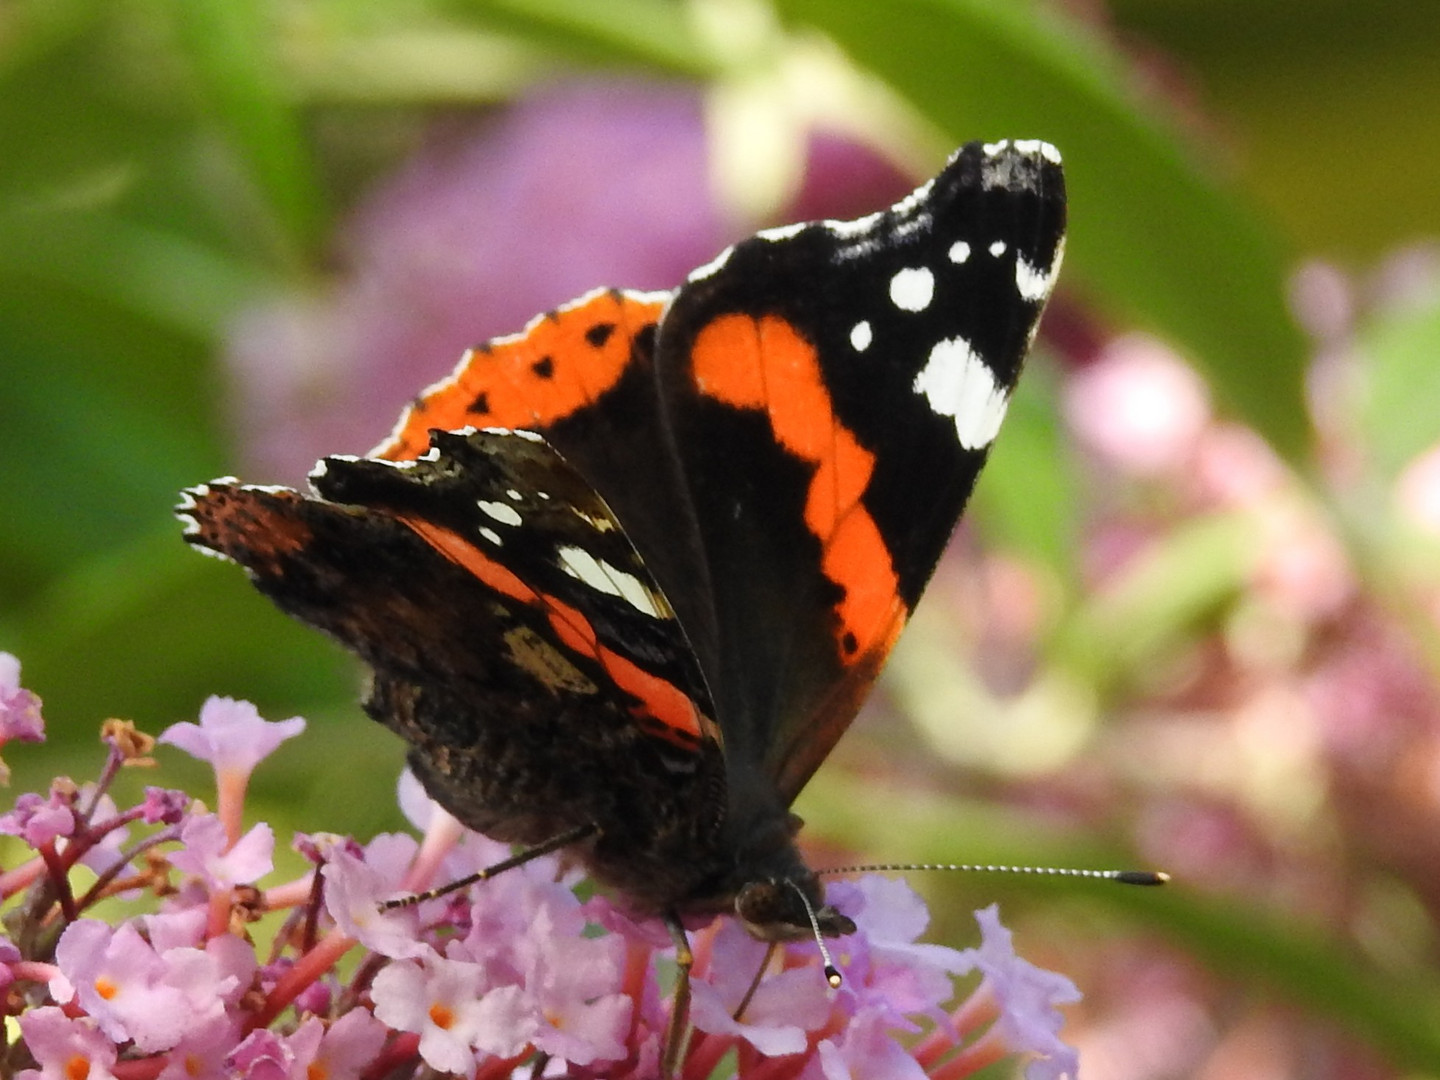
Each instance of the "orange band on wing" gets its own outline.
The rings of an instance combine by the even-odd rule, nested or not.
[[[659,318],[664,297],[648,298],[616,291],[594,292],[532,321],[522,332],[467,351],[453,375],[426,390],[402,417],[393,435],[368,455],[391,460],[413,460],[428,450],[430,429],[455,430],[469,426],[535,430],[545,427],[589,404],[618,382],[631,360],[635,337]]]
[[[694,750],[702,738],[702,715],[688,695],[668,681],[649,672],[600,643],[592,624],[575,608],[550,595],[537,592],[507,568],[489,557],[458,533],[422,519],[403,517],[398,519],[440,554],[497,592],[518,601],[543,609],[558,640],[575,652],[597,661],[618,687],[643,702],[642,720],[646,731],[687,750]]]
[[[736,313],[718,318],[699,331],[692,349],[693,378],[704,394],[742,408],[767,411],[775,437],[788,451],[816,465],[805,503],[805,524],[822,542],[824,574],[846,591],[836,608],[842,624],[841,653],[847,661],[874,649],[889,650],[907,614],[898,594],[898,581],[889,552],[874,521],[860,501],[874,468],[874,458],[836,418],[814,347],[785,319],[770,315],[757,318]]]

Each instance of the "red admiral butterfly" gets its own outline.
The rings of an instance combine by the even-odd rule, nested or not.
[[[415,400],[390,438],[365,458],[327,457],[312,475],[313,495],[222,480],[191,490],[180,510],[190,544],[237,562],[282,610],[336,638],[374,669],[366,711],[410,742],[409,763],[430,794],[464,824],[497,839],[528,846],[563,846],[640,911],[664,916],[684,948],[680,915],[732,912],[765,941],[853,931],[796,850],[792,801],[851,721],[932,573],[995,437],[1062,257],[1065,202],[1060,156],[1047,143],[1007,142],[962,147],[937,177],[888,210],[851,222],[826,221],[768,230],[727,249],[670,293],[592,292],[466,354],[456,372]]]

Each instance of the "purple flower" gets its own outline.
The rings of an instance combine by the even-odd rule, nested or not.
[[[393,1028],[418,1034],[420,1056],[433,1068],[442,1072],[467,1073],[475,1061],[475,1047],[506,1058],[517,1054],[526,1046],[533,1027],[533,1015],[519,986],[499,987],[487,993],[484,969],[473,962],[452,960],[432,953],[419,960],[398,960],[383,968],[372,984],[375,1016]]]
[[[12,739],[31,742],[44,741],[44,730],[40,698],[20,685],[20,661],[8,652],[0,652],[0,746]]]
[[[288,1041],[277,1033],[267,1029],[259,1029],[252,1032],[226,1057],[225,1064],[227,1075],[242,1080],[291,1080],[296,1066],[296,1055]]]
[[[225,828],[216,815],[202,815],[189,818],[181,828],[181,840],[184,846],[170,858],[175,869],[201,876],[212,890],[253,882],[271,871],[274,842],[273,832],[268,825],[259,822],[233,845],[228,845]]]
[[[19,1021],[20,1030],[26,1046],[41,1068],[19,1071],[16,1080],[74,1080],[78,1076],[88,1080],[114,1080],[113,1070],[117,1057],[117,1047],[98,1028],[95,1022],[88,1018],[71,1019],[60,1009],[53,1006],[42,1006],[21,1014]]]
[[[264,721],[253,704],[226,697],[212,696],[202,706],[199,723],[179,722],[170,726],[159,737],[158,741],[172,745],[213,766],[219,774],[231,773],[248,777],[256,765],[278,747],[280,743],[303,732],[306,722],[300,717],[274,722]]]
[[[260,474],[278,480],[298,480],[323,453],[366,450],[392,429],[400,404],[450,370],[468,345],[517,329],[533,316],[603,283],[636,288],[670,288],[729,239],[711,196],[701,94],[678,84],[610,82],[560,86],[510,107],[477,133],[435,141],[371,196],[351,218],[342,254],[351,271],[329,302],[294,301],[252,313],[232,340],[227,357],[242,395],[239,424]]]
[[[692,1016],[696,1029],[712,1034],[742,1039],[764,1054],[774,1056],[802,1053],[808,1048],[807,1033],[823,1026],[831,1014],[831,992],[819,969],[813,966],[794,968],[766,977],[756,990],[739,1021],[733,1017],[766,954],[767,946],[751,937],[736,920],[725,920],[714,932],[711,961],[706,978],[694,980]]]
[[[855,919],[860,932],[844,945],[846,983],[842,990],[858,997],[855,1008],[883,1006],[896,1018],[914,1015],[939,1016],[939,1006],[954,996],[953,976],[972,969],[963,953],[945,946],[916,942],[929,924],[929,914],[923,901],[906,881],[871,875],[855,881],[836,883],[829,888],[830,900]]]
[[[624,943],[615,936],[585,937],[585,921],[579,901],[564,886],[551,886],[528,911],[529,928],[513,942],[514,957],[529,1003],[534,1024],[529,1040],[540,1051],[579,1065],[624,1058],[632,1003],[621,991],[625,968]]]
[[[253,312],[239,324],[226,353],[241,398],[236,426],[246,439],[254,469],[264,478],[294,482],[324,453],[366,451],[394,425],[400,404],[451,370],[467,347],[493,336],[516,332],[534,316],[600,285],[666,290],[757,224],[717,199],[702,90],[682,84],[610,80],[555,85],[509,107],[476,132],[445,131],[368,197],[346,225],[341,254],[346,270],[328,299],[291,299]],[[835,137],[816,137],[797,204],[800,216],[850,216],[883,207],[913,185],[876,155]]]
[[[1000,1013],[994,1029],[1012,1052],[1040,1055],[1026,1069],[1027,1080],[1057,1080],[1061,1077],[1074,1078],[1078,1071],[1078,1053],[1058,1037],[1064,1018],[1055,1006],[1080,1000],[1081,994],[1069,979],[1031,964],[1015,954],[1011,932],[1000,923],[997,904],[975,912],[983,936],[980,947],[963,951],[970,964],[984,975],[983,989],[992,995]]]
[[[118,1044],[131,1039],[139,1049],[149,1052],[173,1049],[189,1032],[224,1017],[227,1000],[236,996],[242,985],[235,950],[221,945],[215,951],[176,947],[161,954],[144,939],[132,923],[123,923],[116,929],[91,918],[72,923],[62,934],[56,949],[56,964],[74,989],[76,1003],[95,1019],[101,1030]]]
[[[191,802],[190,796],[181,791],[150,786],[145,789],[142,818],[148,824],[177,824],[182,818],[184,812]]]
[[[189,1030],[168,1056],[168,1062],[156,1080],[233,1080],[233,1074],[226,1063],[230,1053],[236,1048],[238,1036],[237,1025],[227,1017],[220,1017]]]
[[[74,833],[76,822],[70,798],[53,789],[48,798],[35,793],[24,793],[17,797],[14,807],[0,817],[0,833],[19,837],[32,847],[37,848]]]
[[[315,1016],[305,1020],[290,1038],[296,1069],[309,1077],[322,1077],[326,1080],[357,1080],[363,1070],[373,1063],[387,1037],[386,1027],[371,1014],[361,1009],[353,1009],[342,1015],[327,1027]]]
[[[820,1041],[814,1057],[801,1075],[802,1080],[863,1080],[870,1077],[884,1077],[890,1080],[923,1080],[928,1074],[915,1057],[896,1041],[892,1034],[893,1018],[889,1009],[882,1007],[864,1007],[851,1017],[843,1030],[837,1037]]]
[[[322,872],[325,884],[324,900],[327,910],[341,931],[383,956],[401,958],[425,956],[431,949],[420,939],[420,904],[382,910],[381,902],[403,894],[399,885],[409,861],[418,849],[413,837],[387,834],[373,840],[361,857],[339,844],[329,851]]]

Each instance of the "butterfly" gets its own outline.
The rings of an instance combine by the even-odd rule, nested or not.
[[[791,803],[849,725],[926,586],[996,436],[1062,259],[1066,205],[1060,155],[1043,141],[964,145],[934,178],[890,208],[853,221],[818,221],[765,230],[723,251],[670,292],[595,290],[465,354],[456,371],[411,402],[392,435],[365,457],[328,456],[311,475],[309,492],[220,480],[188,490],[179,511],[192,546],[237,562],[283,611],[339,640],[373,671],[365,711],[408,741],[410,765],[430,795],[467,827],[533,851],[563,848],[638,913],[665,918],[685,959],[684,916],[731,913],[767,942],[853,932],[799,852]]]

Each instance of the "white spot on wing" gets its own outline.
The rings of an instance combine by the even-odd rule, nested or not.
[[[900,269],[891,279],[889,289],[890,298],[895,305],[902,310],[916,312],[924,310],[931,302],[934,292],[934,278],[931,271],[923,266]]]
[[[517,490],[512,488],[506,490],[506,497],[517,502],[522,501],[523,495]]]
[[[1051,267],[1038,267],[1030,263],[1022,254],[1017,257],[1015,275],[1017,288],[1022,298],[1034,302],[1042,301],[1049,293],[1054,279]]]
[[[598,560],[589,552],[577,546],[564,546],[557,551],[562,570],[596,591],[623,599],[638,611],[655,618],[668,617],[657,604],[655,598],[638,578],[616,568],[604,560]]]
[[[873,339],[873,332],[870,323],[862,320],[853,326],[850,333],[850,342],[853,348],[859,352],[866,351]]]
[[[943,340],[934,346],[924,367],[916,377],[913,388],[917,393],[924,394],[933,412],[954,419],[958,441],[964,449],[977,450],[987,447],[998,433],[1008,405],[1008,391],[998,385],[990,368],[962,337]]]
[[[518,511],[507,503],[483,500],[477,500],[477,506],[485,515],[498,522],[512,527],[521,524],[522,518]]]
[[[963,264],[968,261],[971,253],[971,247],[969,243],[963,240],[958,240],[952,244],[948,251],[948,257],[951,262],[957,264]]]
[[[1039,156],[1056,165],[1062,164],[1062,158],[1056,147],[1042,140],[1031,139],[1027,140],[1017,140],[1013,142],[1014,149],[1022,153],[1033,156]]]
[[[989,245],[988,251],[992,256],[997,257],[1003,255],[1007,247],[1006,242],[1002,240],[996,240]]]
[[[503,542],[501,536],[494,530],[486,526],[481,526],[478,530],[480,535],[491,543],[497,546],[503,546]]]

